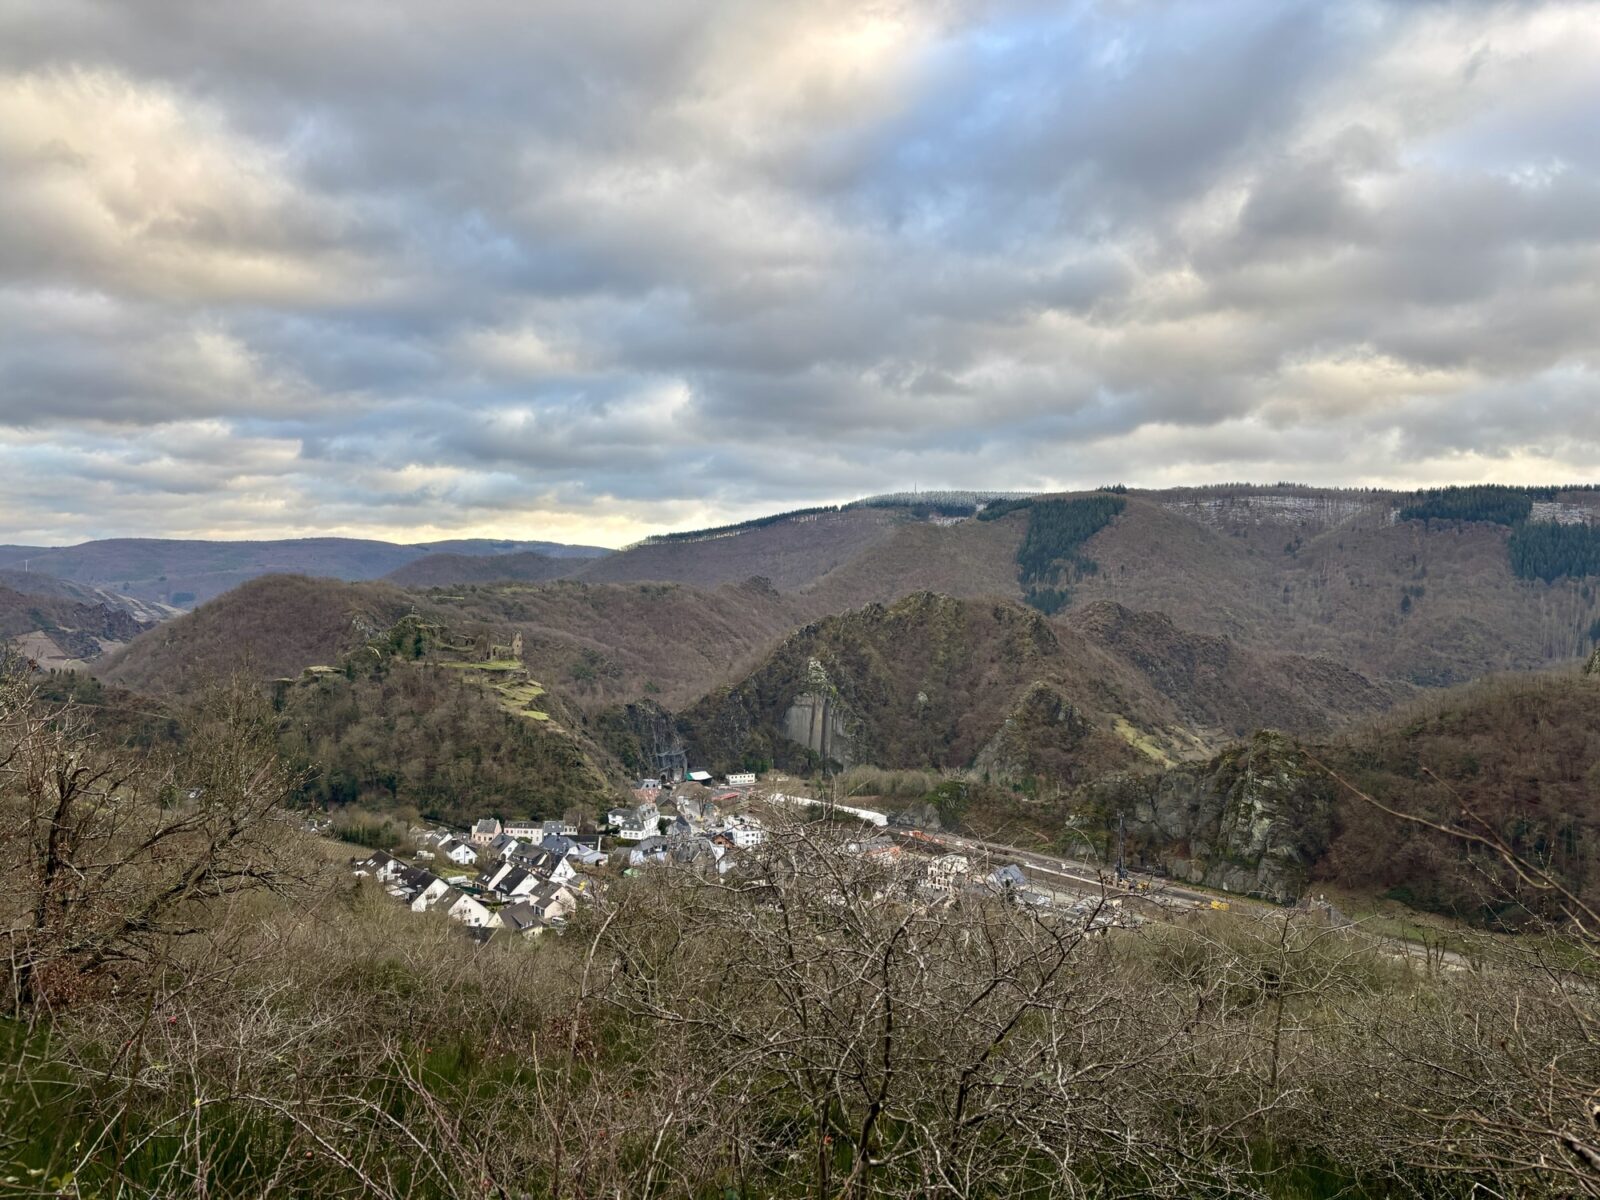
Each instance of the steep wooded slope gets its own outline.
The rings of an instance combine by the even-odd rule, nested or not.
[[[897,767],[969,767],[1006,779],[1046,776],[1056,783],[1085,779],[1102,770],[1190,758],[1250,725],[1262,711],[1297,729],[1323,729],[1393,703],[1392,692],[1336,665],[1252,653],[1216,637],[1188,635],[1164,618],[1103,605],[1072,621],[1053,621],[1017,603],[917,593],[888,606],[876,605],[808,625],[785,640],[772,656],[737,686],[710,693],[682,717],[692,745],[714,766],[769,762],[798,769],[826,761]],[[1306,688],[1308,679],[1328,684],[1322,689]]]
[[[515,647],[496,643],[490,630],[468,631],[416,613],[408,613],[329,663],[274,683],[274,702],[281,715],[281,742],[290,760],[305,769],[305,799],[325,807],[352,804],[414,811],[432,819],[464,824],[481,815],[551,817],[575,808],[591,818],[619,796],[620,769],[589,736],[583,717],[514,658]]]
[[[1132,608],[1165,612],[1183,627],[1222,634],[1249,644],[1335,658],[1365,673],[1436,687],[1462,682],[1492,671],[1531,669],[1586,653],[1600,609],[1600,579],[1565,578],[1547,582],[1516,577],[1506,548],[1512,532],[1491,522],[1398,520],[1404,497],[1389,494],[1317,492],[1306,489],[1208,489],[1188,493],[1130,495],[1125,513],[1086,546],[1099,568],[1072,585],[1077,602],[1109,598]],[[1600,517],[1593,494],[1577,495],[1571,515]]]
[[[389,584],[351,583],[286,575],[269,575],[251,581],[188,614],[148,632],[108,659],[97,673],[108,682],[150,693],[182,693],[203,681],[244,669],[261,678],[298,675],[307,666],[330,663],[380,629],[389,627],[416,604],[414,596]]]

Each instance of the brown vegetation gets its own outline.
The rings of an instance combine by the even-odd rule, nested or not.
[[[308,666],[329,663],[379,630],[388,628],[414,605],[411,595],[383,583],[350,584],[290,575],[273,575],[250,581],[221,599],[154,630],[108,660],[97,673],[108,682],[152,693],[180,694],[200,683],[246,668],[261,678],[295,676]]]
[[[559,558],[533,552],[520,552],[496,555],[448,553],[432,554],[401,566],[384,577],[390,582],[403,587],[435,587],[467,583],[520,582],[542,582],[571,575],[591,560],[582,558]]]

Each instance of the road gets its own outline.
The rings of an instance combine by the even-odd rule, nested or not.
[[[1098,895],[1103,891],[1158,903],[1177,901],[1208,905],[1218,897],[1213,894],[1190,889],[1161,878],[1130,874],[1135,881],[1149,884],[1149,890],[1129,892],[1117,887],[1111,873],[1102,866],[1078,860],[1042,854],[1007,845],[942,832],[938,834],[925,834],[907,839],[930,847],[990,856],[1017,862],[1032,875],[1042,875],[1050,882],[1081,895]],[[1228,904],[1266,909],[1272,906],[1258,900],[1229,896]]]
[[[1187,888],[1165,879],[1131,874],[1130,878],[1151,885],[1148,891],[1128,892],[1116,887],[1111,872],[1096,864],[1023,850],[1012,846],[942,832],[938,834],[897,835],[904,841],[933,849],[995,857],[1018,863],[1043,885],[1080,896],[1107,895],[1144,902],[1166,911],[1185,905],[1208,906],[1220,897],[1212,893]],[[1471,969],[1474,965],[1466,955],[1436,947],[1426,947],[1404,938],[1371,933],[1355,928],[1390,955],[1425,962],[1437,962],[1454,969]],[[1279,906],[1253,898],[1230,895],[1225,899],[1231,910],[1281,911]]]

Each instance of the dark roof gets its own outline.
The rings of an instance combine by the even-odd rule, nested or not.
[[[502,878],[497,886],[497,890],[508,893],[517,887],[530,876],[530,872],[519,867],[515,867]]]
[[[515,932],[519,932],[544,925],[544,920],[528,901],[519,901],[500,910],[500,917],[504,926]]]

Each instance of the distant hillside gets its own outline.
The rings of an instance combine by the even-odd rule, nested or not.
[[[215,541],[144,539],[112,539],[50,549],[19,547],[0,550],[0,568],[21,566],[66,580],[107,588],[128,596],[183,608],[199,604],[257,576],[271,573],[312,575],[348,580],[375,579],[434,552],[492,555],[530,551],[555,557],[585,558],[607,553],[596,547],[564,546],[556,543],[474,539],[428,544],[404,545],[372,540],[330,537],[271,541]]]
[[[368,582],[356,584],[290,575],[269,575],[251,581],[186,615],[150,631],[110,658],[96,672],[106,682],[150,693],[181,693],[204,680],[224,676],[245,667],[261,678],[298,675],[305,667],[331,662],[408,613],[416,603],[411,595],[389,584]]]
[[[1241,647],[1327,657],[1367,676],[1427,687],[1450,686],[1494,671],[1530,669],[1579,657],[1600,639],[1600,575],[1584,573],[1600,568],[1600,493],[1585,489],[1469,489],[1460,494],[1233,485],[1152,492],[1122,489],[1064,495],[979,499],[954,492],[939,500],[887,497],[854,507],[807,511],[653,540],[578,567],[570,577],[590,582],[671,581],[707,588],[757,575],[766,578],[811,619],[925,590],[961,597],[998,596],[1027,601],[1048,614],[1107,600],[1135,611],[1165,613],[1181,628],[1227,637]]]
[[[408,563],[384,576],[388,581],[404,587],[434,587],[466,583],[485,583],[503,581],[542,582],[570,575],[580,568],[584,560],[571,556],[560,557],[525,551],[492,555],[453,553],[431,554]]]
[[[585,565],[574,577],[590,582],[677,582],[708,586],[736,582],[754,576],[764,577],[782,591],[802,588],[889,537],[904,516],[891,509],[864,508],[801,513],[772,520],[643,543]]]
[[[104,603],[76,600],[68,594],[60,596],[25,593],[0,585],[0,644],[6,644],[43,668],[77,668],[99,659],[103,654],[133,640],[150,625],[131,616],[125,609]]]
[[[888,606],[876,605],[808,625],[791,636],[752,674],[734,687],[711,693],[681,714],[688,741],[712,768],[769,764],[797,770],[865,764],[892,767],[974,768],[993,778],[1055,785],[1080,781],[1114,768],[1175,762],[1207,751],[1267,714],[1293,729],[1320,730],[1391,705],[1394,693],[1334,664],[1250,652],[1216,637],[1186,634],[1163,617],[1106,606],[1073,622],[1053,621],[1015,602],[968,600],[920,592]]]
[[[177,615],[178,610],[166,605],[138,600],[103,588],[71,582],[31,570],[0,569],[0,586],[22,594],[103,606],[123,611],[141,623],[153,624]]]
[[[1584,655],[1600,628],[1600,578],[1520,579],[1510,559],[1511,530],[1494,522],[1406,519],[1402,514],[1415,498],[1389,494],[1298,489],[1206,489],[1131,497],[1125,514],[1087,545],[1099,571],[1076,584],[1075,600],[1113,599],[1132,607],[1166,612],[1182,625],[1301,653],[1330,655],[1364,672],[1427,686],[1450,686],[1494,671],[1531,669]],[[1564,520],[1600,523],[1600,498],[1591,492],[1567,492],[1548,511]]]

